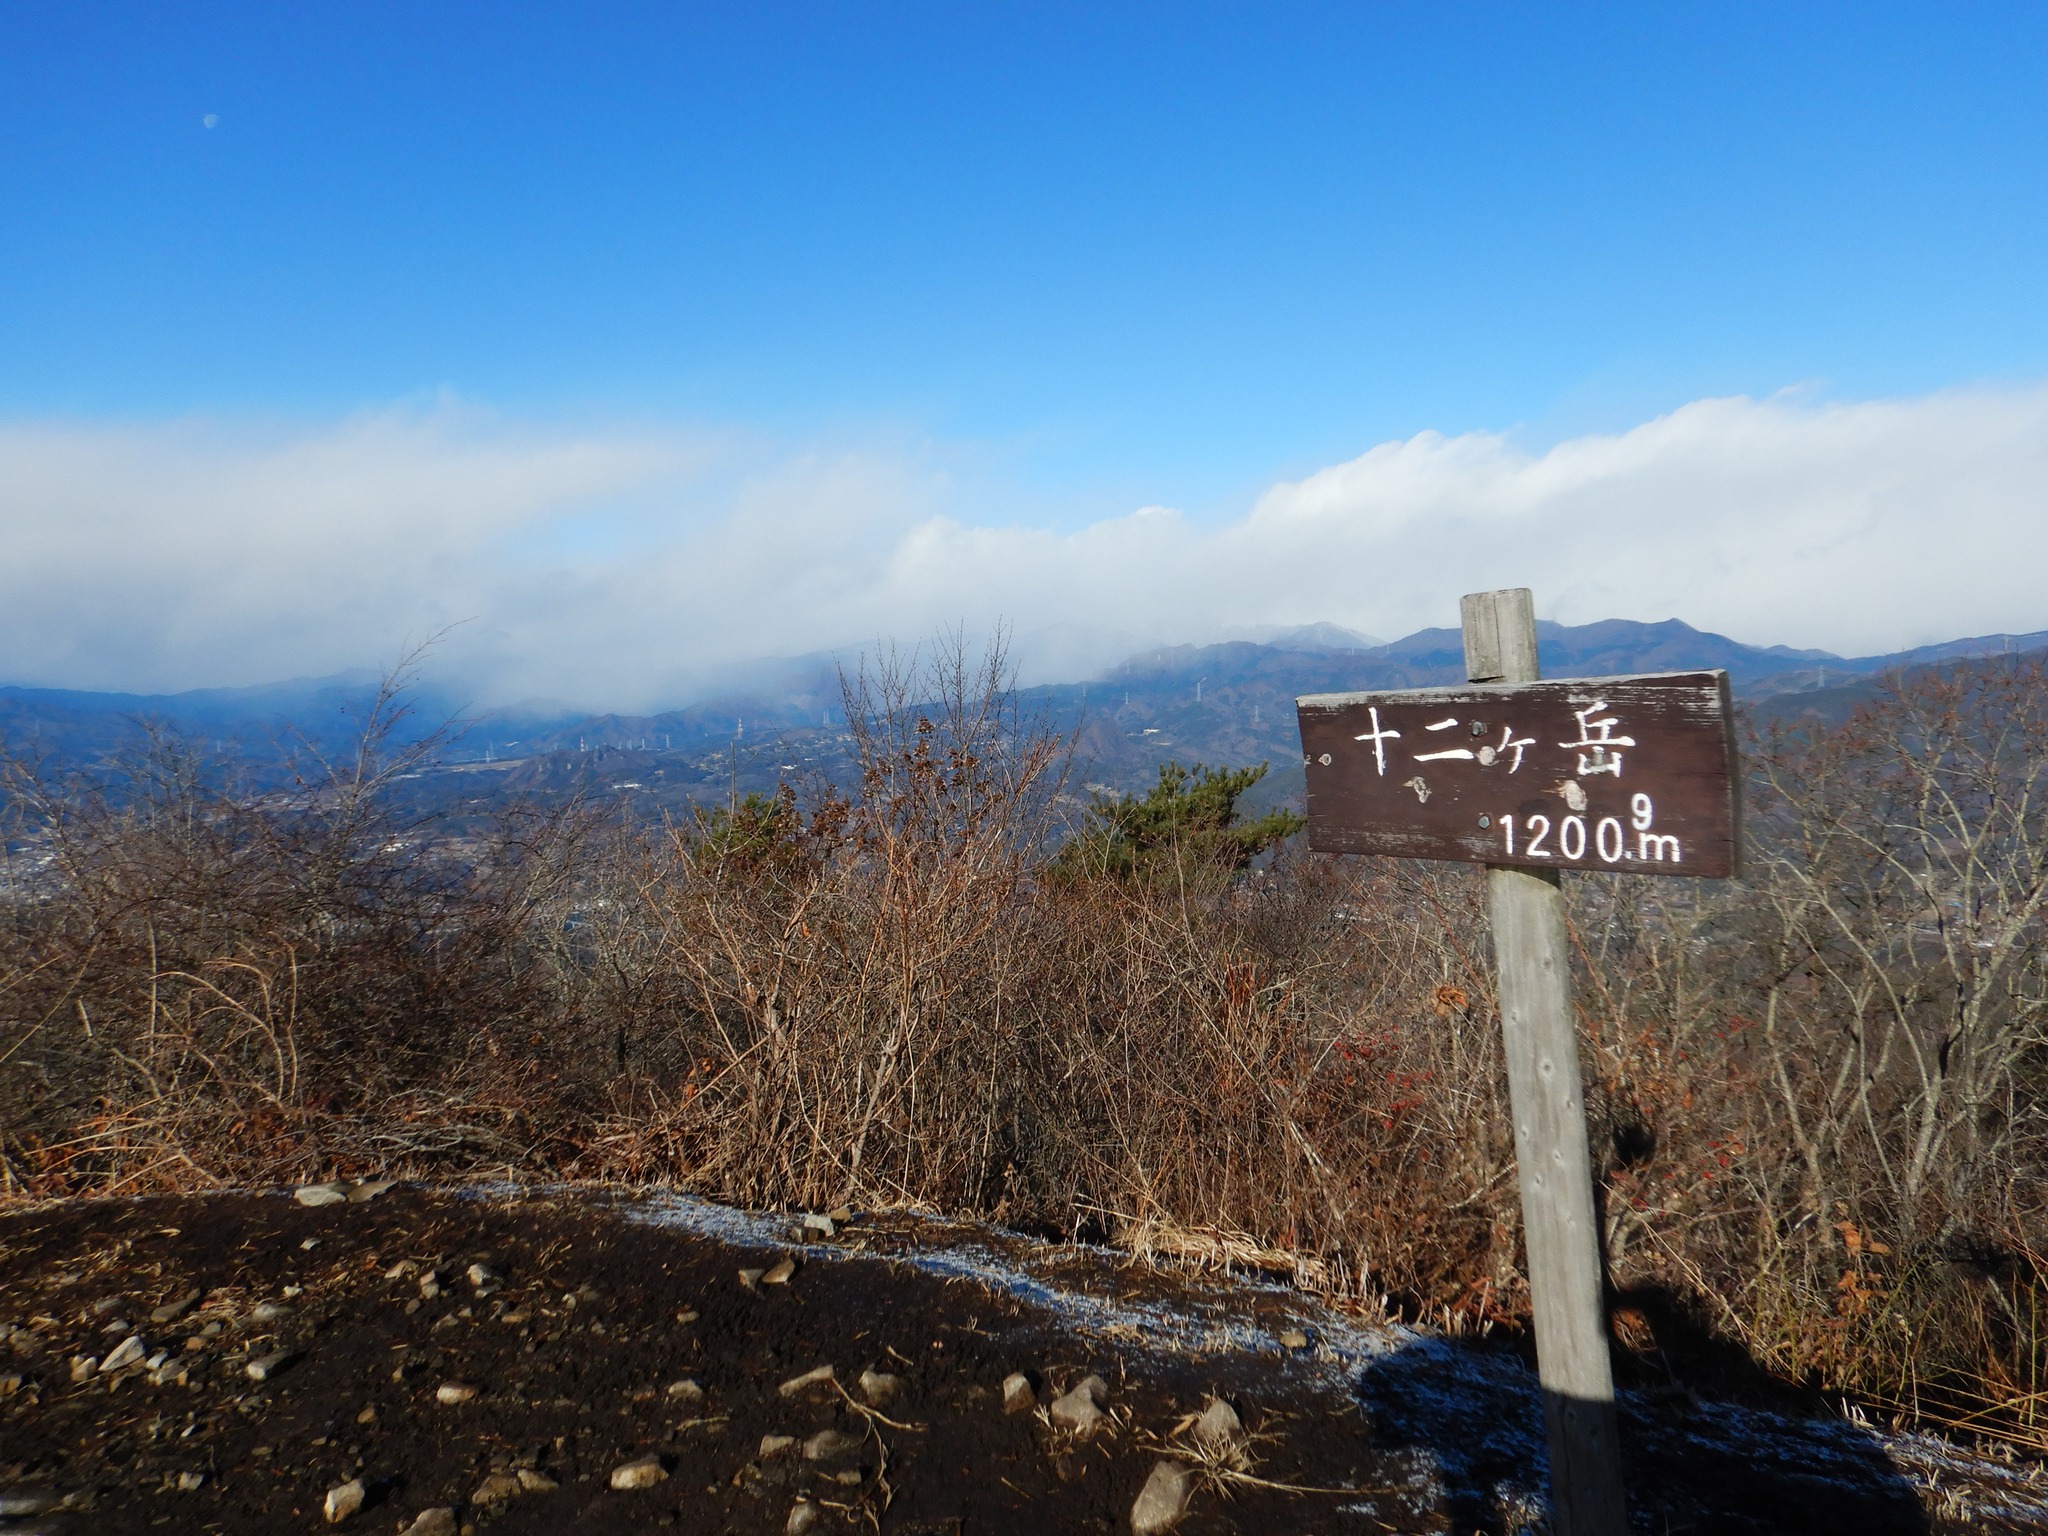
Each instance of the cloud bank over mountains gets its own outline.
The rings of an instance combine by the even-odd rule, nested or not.
[[[1700,400],[1620,434],[1587,435],[1534,452],[1497,433],[1417,434],[1268,490],[1238,517],[1204,521],[1152,506],[1076,528],[990,477],[973,450],[913,442],[783,444],[735,430],[512,421],[451,402],[371,412],[333,424],[0,422],[0,682],[155,691],[326,673],[388,661],[404,644],[456,624],[437,665],[492,701],[541,696],[618,709],[676,703],[730,663],[1007,622],[1050,670],[1108,663],[1136,644],[1210,640],[1261,625],[1327,620],[1383,636],[1454,621],[1460,592],[1532,585],[1541,615],[1567,621],[1679,618],[1750,641],[1870,653],[1966,634],[2048,628],[2048,385],[1841,404],[1787,397]]]

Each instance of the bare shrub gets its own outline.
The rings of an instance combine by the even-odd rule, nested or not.
[[[0,1027],[0,1177],[10,1191],[130,1191],[181,1185],[269,1181],[467,1145],[517,1157],[517,1099],[498,1092],[512,1073],[506,1038],[538,998],[518,951],[530,917],[564,869],[576,818],[509,815],[495,837],[461,850],[392,811],[388,788],[436,743],[384,750],[404,704],[395,678],[366,722],[361,750],[344,764],[310,763],[287,787],[257,790],[227,782],[177,742],[155,735],[112,774],[50,780],[19,763],[7,765],[7,800],[26,825],[11,865]]]
[[[1630,890],[1616,880],[1587,881],[1578,908],[1599,1063],[1617,1151],[1607,1182],[1611,1261],[1623,1282],[1650,1280],[1686,1297],[1713,1325],[1783,1374],[2039,1440],[2043,1347],[2043,1028],[2048,1019],[2041,912],[2048,866],[2048,694],[2039,664],[1988,664],[1900,681],[1845,725],[1775,732],[1757,743],[1751,877],[1729,888]]]
[[[1185,844],[1148,845],[1141,879],[1050,863],[1066,744],[1016,712],[996,655],[974,669],[956,649],[850,680],[847,704],[861,753],[861,794],[745,800],[670,831],[629,876],[639,900],[610,899],[593,923],[592,953],[633,956],[617,970],[646,1044],[623,1069],[612,1114],[576,1166],[593,1175],[672,1178],[737,1201],[818,1206],[859,1200],[982,1213],[1067,1233],[1097,1232],[1160,1251],[1259,1254],[1332,1291],[1487,1310],[1495,1287],[1514,1288],[1500,1192],[1507,1138],[1489,1131],[1498,1056],[1485,1023],[1485,967],[1470,943],[1479,885],[1465,872],[1357,867],[1293,857],[1250,879],[1232,879],[1245,851],[1202,821]],[[1483,1196],[1441,1202],[1430,1196],[1461,1177]]]
[[[922,658],[895,658],[848,681],[846,708],[857,742],[863,783],[854,797],[823,788],[802,806],[793,792],[743,801],[668,830],[634,871],[635,897],[594,922],[609,949],[634,952],[632,975],[659,977],[655,1052],[635,1073],[594,1153],[596,1168],[688,1178],[737,1199],[828,1203],[855,1196],[974,1208],[998,1180],[1016,1117],[1004,1105],[1025,1086],[1011,1059],[1020,1041],[1018,1010],[1037,966],[1028,879],[1047,843],[1064,750],[1060,738],[1020,716],[997,650],[977,666],[957,644]]]

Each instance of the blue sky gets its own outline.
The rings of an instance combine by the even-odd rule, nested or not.
[[[2038,7],[1708,6],[99,5],[13,3],[0,77],[0,421],[91,432],[207,421],[231,435],[338,431],[365,412],[486,412],[505,434],[714,436],[756,482],[820,457],[886,459],[929,492],[918,514],[1072,534],[1154,504],[1225,529],[1268,491],[1418,433],[1492,434],[1521,452],[1632,429],[1701,399],[1796,392],[1810,406],[2034,389],[2048,373],[2043,247],[2048,224],[2048,11]],[[671,481],[590,499],[546,536],[574,549],[598,527],[689,501]],[[62,661],[0,653],[0,671],[62,673]]]

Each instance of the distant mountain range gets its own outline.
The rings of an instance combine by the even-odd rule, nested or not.
[[[419,793],[448,807],[489,804],[512,792],[548,798],[573,790],[614,792],[670,810],[803,774],[842,778],[850,761],[836,662],[810,656],[754,668],[745,687],[680,708],[646,715],[590,714],[542,704],[487,711],[462,719],[456,701],[430,687],[415,692],[399,737],[412,740],[455,716],[458,733]],[[1271,631],[1262,639],[1151,649],[1088,681],[1043,685],[1023,690],[1023,704],[1079,738],[1081,779],[1090,787],[1120,791],[1142,788],[1169,759],[1231,767],[1270,761],[1275,769],[1256,798],[1264,804],[1291,799],[1301,788],[1293,700],[1300,693],[1440,685],[1463,680],[1462,644],[1458,630],[1432,628],[1383,645],[1333,624]],[[349,750],[377,693],[374,675],[353,675],[154,696],[0,686],[0,748],[63,765],[85,765],[132,741],[143,721],[258,768],[288,754],[330,756]],[[1879,656],[1844,658],[1820,651],[1752,646],[1678,622],[1604,621],[1578,626],[1538,623],[1539,654],[1546,677],[1725,668],[1740,699],[1769,714],[1843,715],[1890,670],[2048,649],[2048,633],[1981,636]]]
[[[1233,640],[1244,640],[1288,650],[1309,651],[1364,651],[1382,646],[1385,642],[1327,621],[1297,626],[1258,626],[1229,636]]]
[[[1273,771],[1254,799],[1260,804],[1290,801],[1302,790],[1293,699],[1304,693],[1439,686],[1464,681],[1461,632],[1431,628],[1387,644],[1355,650],[1303,650],[1245,643],[1165,648],[1135,656],[1100,680],[1031,690],[1059,717],[1081,720],[1087,779],[1105,788],[1130,789],[1150,781],[1162,761],[1175,760],[1237,766],[1270,761]],[[1672,620],[1656,623],[1609,620],[1578,626],[1538,622],[1539,658],[1546,677],[1597,676],[1710,668],[1726,669],[1738,699],[1782,715],[1807,709],[1837,718],[1892,670],[1965,658],[2048,649],[2048,632],[1978,637],[1881,656],[1843,659],[1828,652],[1752,646]]]

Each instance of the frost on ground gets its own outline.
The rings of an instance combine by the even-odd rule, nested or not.
[[[1061,1328],[1118,1339],[1229,1371],[1232,1380],[1350,1400],[1365,1408],[1375,1446],[1404,1453],[1381,1464],[1394,1474],[1380,1493],[1336,1506],[1337,1512],[1380,1518],[1448,1512],[1455,1528],[1540,1529],[1547,1504],[1540,1392],[1522,1360],[1409,1328],[1364,1324],[1268,1281],[1144,1273],[1149,1286],[1115,1253],[1035,1240],[970,1224],[901,1215],[871,1228],[867,1250],[929,1274],[969,1280],[1040,1309]],[[1995,1460],[1928,1435],[1884,1432],[1846,1416],[1801,1416],[1703,1399],[1675,1385],[1670,1391],[1621,1393],[1636,1526],[1662,1531],[1725,1529],[1918,1531],[1939,1527],[2048,1531],[2048,1476],[2039,1464]],[[738,1211],[686,1196],[665,1196],[624,1207],[634,1219],[677,1225],[739,1244],[778,1245],[787,1239],[787,1218]],[[1309,1337],[1310,1346],[1290,1350],[1280,1339],[1293,1329]],[[848,1249],[819,1245],[819,1256],[847,1257]]]

